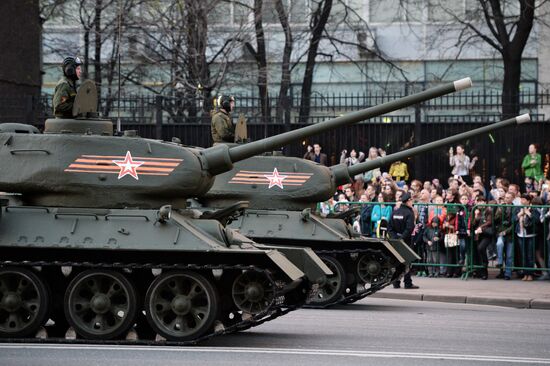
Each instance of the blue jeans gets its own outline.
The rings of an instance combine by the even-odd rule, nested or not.
[[[459,262],[465,264],[466,262],[465,263],[466,260],[467,242],[466,238],[462,238],[460,237],[458,238],[459,248]]]
[[[508,238],[504,236],[498,236],[496,244],[497,250],[498,260],[498,264],[502,265],[504,261],[503,260],[504,248],[505,250],[506,259],[505,264],[505,274],[504,272],[505,277],[511,278],[512,272],[512,268],[514,264],[514,243],[512,238]]]
[[[524,275],[532,275],[534,266],[534,253],[535,237],[518,237],[519,242],[523,261],[523,265],[522,266],[526,268],[531,268],[523,270]]]

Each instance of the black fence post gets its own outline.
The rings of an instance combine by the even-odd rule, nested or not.
[[[283,109],[284,107],[284,122],[286,127],[285,131],[290,131],[291,117],[291,111],[292,107],[291,102],[292,100],[290,96],[286,95],[284,98]]]
[[[163,97],[159,95],[157,95],[155,99],[156,113],[156,131],[155,135],[156,139],[162,140],[162,133],[163,127],[162,129],[163,121],[163,108],[162,110]]]
[[[423,144],[422,137],[422,125],[421,121],[422,115],[421,111],[422,111],[422,104],[416,104],[414,108],[415,108],[415,125],[414,132],[415,136],[414,141],[414,146],[418,146]],[[414,159],[414,176],[418,179],[424,180],[424,163],[426,159],[420,155],[416,155]]]
[[[30,123],[34,120],[33,115],[34,106],[33,99],[33,95],[25,95],[23,98],[23,110],[25,111],[25,115],[23,123]]]

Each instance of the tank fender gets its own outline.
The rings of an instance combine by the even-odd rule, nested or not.
[[[304,272],[303,272],[297,267],[287,258],[283,254],[277,250],[267,250],[266,253],[273,263],[279,268],[289,277],[291,281],[297,280],[305,276]]]
[[[231,244],[236,244],[249,245],[253,243],[253,246],[257,249],[263,250],[271,260],[273,262],[293,281],[305,276],[305,273],[300,270],[299,267],[294,264],[296,262],[292,256],[287,257],[284,252],[284,250],[279,250],[277,247],[266,245],[251,242],[249,238],[241,234],[236,230],[231,230]],[[309,272],[312,267],[315,268],[315,266],[311,265],[301,267]],[[287,248],[291,251],[296,249],[300,250],[302,248]],[[317,277],[310,277],[308,274],[308,278],[313,279]],[[297,264],[301,265],[301,263]]]
[[[421,259],[403,240],[399,239],[388,239],[388,241],[395,250],[397,250],[405,260],[408,264],[413,262]]]
[[[332,275],[333,273],[311,248],[291,247],[277,245],[261,244],[254,245],[259,249],[272,250],[276,250],[284,254],[286,258],[303,270],[308,278],[311,282],[320,284],[326,282],[326,276]]]
[[[383,245],[391,254],[393,256],[402,264],[405,264],[406,262],[405,258],[401,255],[401,254],[392,244],[387,241],[383,241],[382,243]]]

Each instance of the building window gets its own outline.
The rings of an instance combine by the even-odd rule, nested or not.
[[[290,22],[297,24],[309,23],[309,1],[305,0],[290,0]]]
[[[252,16],[253,11],[253,7],[252,0],[244,0],[233,3],[233,22],[236,26],[240,26],[248,23]]]
[[[402,10],[400,4],[400,0],[370,0],[369,5],[370,21],[374,23],[390,23],[402,20],[404,16],[401,14]]]
[[[464,0],[453,1],[445,0],[428,0],[428,20],[432,22],[443,22],[452,20],[456,18],[464,19],[465,13],[465,7]]]

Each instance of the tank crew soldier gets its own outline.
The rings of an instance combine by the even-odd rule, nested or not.
[[[411,246],[412,233],[414,228],[414,222],[413,201],[411,196],[408,192],[401,196],[400,201],[402,204],[397,208],[393,210],[390,223],[388,230],[391,238],[402,239],[407,245]],[[404,276],[404,287],[407,289],[418,289],[419,287],[413,284],[411,279],[410,268],[408,268]],[[395,289],[400,287],[400,280],[396,280],[393,285]]]
[[[211,122],[211,131],[213,143],[231,142],[230,143],[235,142],[235,128],[232,122],[230,113],[234,110],[235,100],[233,96],[223,95],[218,97],[218,103],[219,109],[213,116]]]
[[[71,118],[73,117],[72,113],[73,105],[77,92],[76,81],[81,77],[81,65],[82,63],[78,57],[73,57],[69,56],[64,59],[62,64],[63,74],[64,75],[60,81],[56,84],[53,102],[54,115],[58,118]]]

